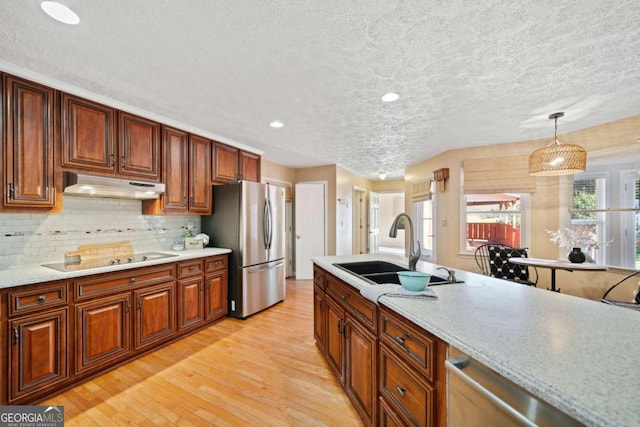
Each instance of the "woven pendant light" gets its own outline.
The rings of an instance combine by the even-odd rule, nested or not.
[[[586,166],[586,152],[581,146],[573,144],[565,144],[558,141],[557,136],[557,119],[564,116],[564,112],[558,112],[550,115],[549,119],[555,119],[554,141],[547,145],[534,151],[529,158],[529,173],[533,176],[553,176],[574,174],[585,171]]]

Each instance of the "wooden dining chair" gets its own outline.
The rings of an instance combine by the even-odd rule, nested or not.
[[[508,262],[508,258],[519,257],[528,257],[527,248],[514,248],[506,244],[492,243],[488,243],[480,246],[476,249],[474,256],[475,260],[483,275],[499,278],[530,286],[537,286],[538,274],[536,268],[522,265],[518,265]],[[530,274],[532,270],[534,274]]]

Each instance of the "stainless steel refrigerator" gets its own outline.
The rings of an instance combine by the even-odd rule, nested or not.
[[[213,214],[209,216],[202,216],[202,232],[210,236],[209,246],[232,249],[229,260],[229,315],[243,319],[285,299],[285,214],[284,189],[266,184],[247,181],[241,181],[236,183],[213,187]]]

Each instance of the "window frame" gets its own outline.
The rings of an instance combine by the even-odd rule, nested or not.
[[[521,248],[528,248],[530,240],[531,214],[531,194],[524,192],[517,192],[505,190],[500,192],[501,193],[518,195],[520,199],[520,243],[518,246]],[[460,192],[460,216],[459,221],[460,225],[459,236],[459,254],[464,255],[474,255],[476,249],[467,249],[467,196],[481,194],[496,194],[496,191],[488,191],[484,193],[473,192],[469,193]]]

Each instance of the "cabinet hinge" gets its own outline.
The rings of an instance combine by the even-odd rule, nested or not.
[[[14,199],[15,197],[15,188],[13,183],[8,183],[8,198],[10,199]]]
[[[17,327],[15,327],[14,326],[13,331],[14,344],[18,344],[19,342],[19,332]]]

